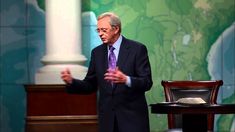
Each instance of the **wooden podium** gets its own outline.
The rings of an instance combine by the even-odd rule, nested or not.
[[[97,99],[96,94],[85,95],[71,94],[66,93],[65,85],[25,85],[25,89],[27,93],[27,106],[26,129],[25,127],[26,132],[98,132],[97,115]]]

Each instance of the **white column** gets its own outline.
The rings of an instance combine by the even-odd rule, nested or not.
[[[46,0],[46,40],[46,54],[40,61],[45,65],[37,71],[35,78],[35,84],[59,84],[63,83],[60,77],[60,72],[67,67],[71,69],[72,75],[76,78],[83,79],[88,69],[82,65],[86,62],[86,58],[81,54],[81,0]]]

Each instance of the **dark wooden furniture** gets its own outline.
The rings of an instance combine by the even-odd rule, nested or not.
[[[97,113],[96,109],[97,103],[96,94],[86,95],[69,94],[66,92],[65,85],[24,85],[27,93],[27,102],[26,129],[25,127],[26,132],[84,132],[94,132],[98,131],[97,118]]]
[[[174,103],[169,102],[167,103],[168,102],[164,103],[151,104],[151,112],[157,114],[182,114],[183,116],[183,131],[190,132],[197,132],[207,131],[207,125],[203,125],[198,126],[198,122],[195,122],[192,118],[188,118],[188,115],[205,115],[201,118],[207,117],[207,114],[235,114],[235,104],[205,104],[193,105]]]
[[[199,97],[203,99],[208,104],[212,104],[210,105],[216,104],[217,96],[219,88],[223,83],[223,81],[221,80],[217,80],[215,81],[162,81],[161,83],[164,88],[166,102],[174,102],[181,98],[192,97]],[[187,118],[191,118],[191,122],[193,120],[195,125],[198,124],[198,126],[205,125],[206,123],[207,130],[201,130],[204,131],[213,131],[214,125],[214,114],[212,113],[207,113],[206,115],[198,114],[194,114],[187,114]],[[169,113],[168,116],[168,127],[169,129],[182,128],[182,118],[186,118],[186,115],[182,116],[181,114],[175,114]],[[201,128],[206,128],[204,127],[198,127]]]

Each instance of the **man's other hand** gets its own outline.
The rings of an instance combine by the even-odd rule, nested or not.
[[[61,71],[61,79],[67,84],[71,84],[72,82],[73,77],[72,76],[70,71],[69,68],[64,69],[66,70]]]

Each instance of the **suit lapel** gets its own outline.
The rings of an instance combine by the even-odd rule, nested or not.
[[[102,57],[103,60],[99,61],[102,63],[100,64],[104,66],[101,66],[104,68],[103,71],[104,69],[103,73],[105,73],[108,68],[108,56],[107,45],[105,44],[104,43],[102,49],[103,47],[102,52],[103,50],[102,55],[101,59]]]
[[[100,55],[101,53],[101,58],[99,63],[101,66],[102,68],[103,66],[103,75],[107,72],[108,66],[108,54],[107,45],[105,44],[103,44],[102,49]],[[110,83],[106,81],[103,82],[106,84],[104,84],[108,90],[108,91],[112,92],[113,90],[112,91],[112,87],[111,83]]]
[[[119,52],[119,54],[118,58],[117,65],[121,70],[124,65],[126,60],[127,60],[129,53],[129,46],[127,42],[126,38],[123,37],[123,40],[122,40]]]

